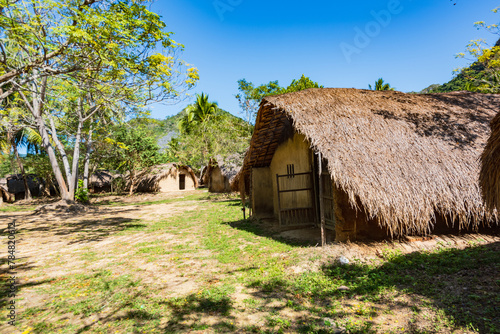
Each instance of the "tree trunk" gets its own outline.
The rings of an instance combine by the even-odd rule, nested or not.
[[[14,152],[18,166],[22,175],[24,184],[25,192],[25,200],[31,200],[32,198],[30,190],[28,183],[27,177],[25,173],[24,167],[18,153],[17,146],[13,137],[11,133],[8,133],[8,139],[10,142],[14,151]]]
[[[133,168],[130,172],[130,183],[131,183],[129,191],[129,195],[132,195],[135,187],[136,178],[135,171]]]
[[[57,130],[54,122],[52,116],[49,116],[49,119],[50,123],[53,142],[54,142],[61,156],[64,167],[65,175],[66,175],[66,179],[69,184],[71,177],[71,171],[69,163],[66,152],[63,146],[59,140],[57,136]]]
[[[67,185],[61,172],[54,149],[51,145],[49,135],[43,119],[43,109],[45,100],[47,84],[47,77],[43,77],[39,86],[33,80],[32,91],[32,99],[31,103],[21,91],[19,92],[25,103],[26,107],[30,110],[36,121],[39,133],[42,138],[42,145],[48,156],[56,180],[58,184],[59,191],[63,200],[73,200],[68,191]]]
[[[35,115],[37,120],[38,126],[39,131],[42,138],[42,145],[48,155],[51,166],[54,173],[55,178],[58,184],[59,191],[63,200],[68,200],[72,201],[73,199],[70,195],[65,181],[58,164],[56,156],[53,147],[51,146],[49,136],[43,120],[41,116]]]
[[[83,185],[85,189],[88,189],[89,173],[90,156],[91,152],[92,142],[92,132],[93,128],[91,123],[90,127],[87,140],[86,143],[86,150],[84,164]]]
[[[77,132],[74,145],[73,160],[72,170],[71,175],[71,180],[68,181],[69,185],[69,191],[73,198],[74,200],[74,195],[77,188],[78,182],[78,166],[80,151],[81,131],[83,124],[83,120],[80,118],[78,125]]]

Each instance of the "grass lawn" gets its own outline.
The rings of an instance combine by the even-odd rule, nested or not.
[[[195,192],[183,197],[128,203],[110,201],[97,205],[95,210],[78,216],[33,216],[30,212],[12,217],[18,226],[17,249],[18,293],[16,299],[17,324],[15,328],[7,325],[7,283],[6,246],[1,254],[2,295],[0,321],[0,333],[215,333],[220,332],[285,333],[500,333],[500,242],[472,242],[460,249],[441,244],[421,252],[406,253],[391,247],[382,250],[378,256],[357,259],[351,256],[349,265],[341,266],[334,255],[335,244],[325,248],[274,238],[259,224],[243,220],[239,202],[236,198],[213,196],[203,192]],[[7,228],[8,213],[3,212],[2,228]],[[7,245],[6,233],[2,234],[2,244]]]

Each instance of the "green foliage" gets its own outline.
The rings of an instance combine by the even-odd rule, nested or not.
[[[83,180],[78,180],[78,187],[75,192],[75,200],[84,203],[88,203],[89,201],[88,189],[84,187]]]
[[[203,122],[198,122],[195,126],[191,126],[188,131],[184,131],[178,138],[174,138],[170,141],[168,150],[166,152],[166,160],[173,162],[179,162],[193,167],[198,169],[207,164],[210,158],[218,157],[227,162],[232,159],[236,162],[241,162],[241,158],[248,147],[252,133],[253,127],[249,124],[241,119],[236,117],[225,111],[219,110],[217,114],[212,115]]]
[[[15,157],[11,154],[0,153],[0,177],[5,177],[6,175],[13,174],[16,172],[14,162]]]
[[[448,82],[441,85],[432,85],[421,91],[420,93],[436,93],[457,91],[461,91],[465,90],[470,91],[478,91],[477,86],[476,88],[477,83],[486,78],[487,76],[484,65],[477,62],[468,67],[463,69],[453,78]]]
[[[386,83],[383,82],[385,81],[381,78],[379,78],[375,83],[374,87],[373,88],[370,84],[369,87],[370,90],[387,91],[392,91],[396,89],[392,87],[391,88],[390,84]]]
[[[158,14],[150,11],[148,7],[150,1],[146,0],[119,1],[113,0],[83,1],[49,0],[35,0],[29,3],[3,0],[1,6],[0,24],[5,32],[1,36],[4,47],[8,48],[7,56],[0,66],[0,74],[31,78],[38,72],[43,71],[52,76],[56,73],[78,73],[88,76],[92,71],[105,69],[105,76],[109,79],[121,80],[134,78],[134,82],[142,81],[144,87],[154,87],[158,89],[153,94],[171,96],[178,96],[180,86],[193,86],[199,78],[197,70],[184,62],[175,59],[175,51],[184,47],[169,37],[173,34],[164,30],[166,25]],[[19,73],[12,69],[25,68]]]
[[[150,11],[150,0],[108,0],[70,1],[64,0],[0,1],[0,41],[3,57],[0,67],[0,101],[4,102],[10,97],[15,108],[7,109],[23,117],[15,117],[25,123],[16,128],[37,123],[40,136],[49,137],[50,143],[46,141],[44,147],[47,152],[59,184],[63,198],[73,200],[75,187],[76,167],[80,162],[80,148],[86,143],[85,136],[94,131],[97,139],[102,140],[103,127],[126,119],[126,113],[141,113],[146,104],[177,98],[195,85],[199,78],[197,69],[178,58],[183,46],[171,39],[172,33],[165,30],[166,25],[158,14]],[[64,169],[58,163],[56,156],[62,157]],[[89,148],[96,155],[100,146]]]
[[[146,128],[139,126],[133,127],[128,124],[123,124],[114,127],[110,137],[107,141],[111,144],[111,149],[115,152],[109,168],[124,172],[127,171],[132,173],[154,165],[160,162],[160,157],[159,148],[154,137],[148,132]]]
[[[208,96],[203,93],[201,95],[197,94],[196,102],[188,106],[182,111],[183,117],[179,120],[178,127],[181,133],[189,133],[193,131],[195,127],[202,125],[202,123],[207,122],[212,118],[217,117],[220,110],[216,102],[208,102]]]
[[[238,81],[238,87],[239,93],[235,96],[238,100],[241,108],[246,116],[249,123],[254,121],[259,104],[264,97],[269,96],[276,95],[304,90],[310,88],[323,88],[323,86],[313,81],[308,77],[303,75],[297,80],[294,79],[286,88],[280,86],[278,81],[270,81],[269,83],[256,86],[252,83],[242,79]]]
[[[477,40],[472,40],[466,47],[466,52],[457,54],[457,58],[463,58],[470,57],[472,63],[469,67],[457,70],[458,75],[449,82],[441,86],[435,91],[442,92],[460,90],[465,90],[484,93],[500,93],[500,38],[494,46],[489,45],[482,38]],[[485,30],[495,35],[500,35],[500,27],[496,24],[486,25],[484,21],[479,21],[474,24],[476,28]],[[494,8],[493,12],[498,14],[498,8]]]
[[[45,181],[45,193],[48,194],[50,190],[50,187],[55,185],[55,181],[51,165],[47,155],[44,153],[33,155],[29,155],[24,158],[25,167],[28,174],[34,174],[41,178]]]

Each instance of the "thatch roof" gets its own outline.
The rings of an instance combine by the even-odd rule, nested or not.
[[[238,173],[243,163],[243,157],[238,154],[233,154],[225,158],[218,156],[215,158],[209,160],[209,163],[202,171],[200,179],[207,185],[210,177],[211,177],[211,174],[217,167],[220,171],[222,176],[231,182]]]
[[[369,218],[376,218],[381,226],[386,227],[391,235],[429,232],[435,219],[435,213],[458,220],[460,228],[477,227],[485,218],[489,222],[495,218],[485,211],[477,180],[479,172],[478,159],[489,134],[488,124],[500,106],[500,97],[495,95],[460,92],[440,94],[408,94],[392,91],[374,91],[350,89],[309,89],[304,91],[265,98],[261,104],[249,150],[246,155],[243,168],[233,182],[233,188],[237,185],[242,176],[247,184],[250,168],[269,166],[277,146],[289,136],[291,125],[309,140],[313,150],[321,153],[328,163],[328,170],[336,186],[348,194],[352,206],[364,208]]]
[[[4,202],[2,201],[4,200],[9,203],[13,203],[15,200],[15,194],[10,193],[7,188],[7,187],[1,184],[0,185],[0,203]]]
[[[14,174],[6,176],[6,183],[8,191],[13,194],[19,194],[25,192],[24,179],[22,174]],[[28,174],[27,177],[28,186],[32,195],[37,196],[41,193],[41,189],[43,186],[43,179],[34,174]]]
[[[97,171],[91,174],[89,178],[89,186],[92,187],[99,188],[110,187],[114,179],[118,177],[121,177],[123,175],[117,174],[116,175],[109,171],[104,170],[102,171]]]
[[[188,166],[180,165],[173,163],[164,164],[155,166],[145,171],[139,175],[137,182],[136,190],[140,192],[158,192],[160,189],[160,181],[170,176],[177,175],[178,170],[182,169],[186,171],[187,173],[192,179],[196,189],[198,186],[198,179],[196,175],[192,169]]]
[[[500,113],[494,117],[491,123],[491,135],[488,140],[485,148],[481,156],[481,168],[479,180],[483,197],[487,207],[492,210],[500,210]]]

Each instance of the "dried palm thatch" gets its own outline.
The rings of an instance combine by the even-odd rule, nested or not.
[[[198,179],[194,171],[188,166],[178,165],[173,163],[164,164],[155,166],[142,172],[138,177],[137,185],[136,190],[140,192],[160,192],[160,181],[169,177],[174,177],[179,174],[179,170],[183,170],[191,177],[196,189],[198,186]]]
[[[493,210],[500,210],[500,113],[498,113],[491,122],[491,135],[488,140],[485,148],[481,156],[481,168],[479,181],[484,201],[488,209]]]
[[[15,200],[15,194],[10,193],[5,186],[4,186],[0,184],[0,204],[4,201],[8,203],[13,203]]]
[[[208,186],[210,192],[231,192],[232,190],[230,184],[239,171],[244,158],[237,154],[235,154],[225,159],[218,157],[214,159],[210,159],[208,164],[204,170],[201,177],[204,184]]]
[[[488,124],[500,106],[500,97],[495,95],[460,92],[441,94],[408,94],[392,91],[374,91],[350,89],[309,89],[304,91],[265,98],[261,104],[249,150],[245,157],[244,165],[232,184],[233,188],[243,187],[249,190],[248,181],[251,168],[269,166],[276,149],[286,135],[287,123],[309,140],[314,151],[321,153],[328,163],[328,169],[335,186],[346,192],[353,207],[364,210],[369,219],[375,219],[393,236],[415,233],[422,234],[429,233],[438,214],[458,222],[460,228],[477,228],[482,221],[488,224],[496,220],[496,212],[492,214],[486,211],[481,196],[478,182],[479,168],[478,159],[489,134]]]
[[[112,190],[112,184],[114,179],[123,176],[119,174],[113,174],[112,172],[103,170],[104,171],[97,171],[92,174],[89,178],[89,188],[93,189],[94,192],[103,192]]]

